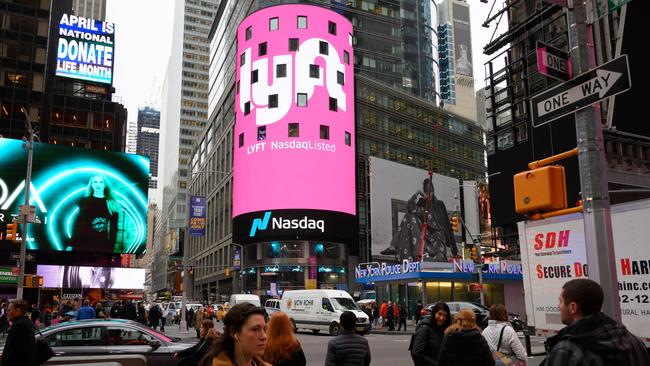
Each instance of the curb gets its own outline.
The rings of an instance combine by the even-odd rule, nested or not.
[[[392,331],[380,329],[374,330],[376,329],[371,329],[370,333],[368,334],[372,334],[393,335],[410,335],[415,334],[415,330],[399,331],[396,330]]]

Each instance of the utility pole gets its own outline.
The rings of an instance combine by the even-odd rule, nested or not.
[[[34,132],[27,111],[23,108],[21,108],[22,113],[24,114],[29,135],[28,150],[28,161],[25,185],[25,194],[24,205],[21,209],[22,221],[20,256],[19,273],[19,279],[17,289],[17,300],[23,300],[23,289],[25,272],[25,268],[27,235],[27,228],[29,217],[30,193],[33,158],[33,150]]]
[[[608,184],[608,178],[600,114],[600,105],[590,106],[575,113],[577,142],[581,189],[584,205],[584,220],[588,270],[588,277],[601,285],[605,295],[602,311],[607,315],[620,322],[621,318],[614,250]],[[587,19],[593,19],[593,0],[573,0],[573,6],[568,8],[569,41],[573,69],[577,75],[584,73],[596,67],[592,26]]]

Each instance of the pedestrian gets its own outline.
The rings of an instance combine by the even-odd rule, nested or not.
[[[5,344],[2,354],[2,366],[35,366],[38,364],[37,359],[37,350],[34,333],[35,329],[32,321],[26,316],[27,310],[27,304],[22,300],[13,300],[9,306],[8,313],[8,318],[12,323]]]
[[[43,311],[43,319],[45,327],[49,327],[51,325],[52,321],[52,308],[48,305],[46,305]]]
[[[161,332],[165,332],[165,327],[167,320],[167,315],[169,314],[161,314],[160,323],[160,330]]]
[[[160,322],[162,315],[162,313],[158,304],[155,304],[150,308],[149,313],[149,324],[152,329],[156,330]]]
[[[445,336],[442,343],[438,359],[438,366],[457,365],[494,366],[495,362],[489,347],[486,341],[481,334],[481,330],[476,323],[476,315],[471,309],[461,309],[455,316],[453,323],[445,331]]]
[[[188,307],[190,308],[186,310],[186,318],[187,326],[189,327],[193,327],[194,325],[195,313],[193,308],[192,307]]]
[[[147,323],[147,319],[146,310],[143,304],[141,302],[138,306],[137,315],[137,321],[141,324],[146,325]]]
[[[210,320],[207,319],[202,322],[201,326],[200,335],[201,337],[198,343],[191,347],[174,354],[174,358],[183,358],[178,364],[178,366],[193,366],[198,365],[199,361],[204,357],[214,342],[219,338],[219,334],[214,329],[214,323]]]
[[[197,335],[197,339],[200,339],[200,331],[201,325],[205,317],[203,308],[201,306],[197,311],[195,316],[194,323],[194,327]]]
[[[138,319],[138,315],[135,304],[130,300],[125,304],[125,305],[120,316],[121,316],[121,318],[130,320],[134,320]]]
[[[87,299],[83,301],[83,305],[77,312],[76,319],[78,320],[91,319],[95,319],[96,317],[96,313],[94,308],[90,306],[90,303],[88,299]]]
[[[262,357],[264,353],[267,341],[266,331],[267,327],[265,320],[266,311],[262,307],[257,307],[249,303],[241,303],[232,307],[224,317],[224,329],[221,338],[212,345],[208,353],[199,364],[206,366],[227,366],[238,365],[242,366],[246,365],[267,366],[272,366],[263,361]]]
[[[100,319],[104,319],[108,317],[102,307],[100,302],[98,302],[95,307],[95,310],[96,318]]]
[[[432,309],[431,317],[424,319],[416,325],[415,333],[411,339],[411,345],[409,348],[415,366],[427,366],[438,365],[438,358],[445,331],[451,323],[451,319],[450,310],[447,304],[443,302],[437,302]]]
[[[423,306],[421,301],[418,301],[417,304],[415,316],[414,315],[416,324],[419,323],[419,322],[421,318],[421,313],[423,309]]]
[[[393,310],[393,306],[391,301],[388,301],[388,303],[386,313],[386,325],[388,326],[388,330],[390,331],[394,331],[395,315]]]
[[[277,312],[272,315],[268,324],[268,342],[263,357],[265,361],[270,363],[275,366],[306,366],[306,358],[301,346],[294,334],[294,329],[286,313],[282,312]]]
[[[650,365],[650,359],[643,343],[623,326],[601,312],[604,296],[602,288],[597,282],[587,279],[575,279],[564,283],[559,299],[559,307],[561,322],[567,326],[561,330],[557,334],[546,341],[547,356],[542,364],[547,366],[566,365],[578,366],[585,365],[620,365],[633,366]]]
[[[508,317],[508,313],[504,304],[493,304],[489,310],[489,317],[488,326],[483,330],[482,335],[486,340],[494,356],[497,363],[502,359],[510,364],[517,362],[520,365],[527,365],[527,355],[524,347],[518,337],[516,332],[510,323]]]
[[[4,336],[9,327],[8,317],[6,305],[4,302],[0,305],[0,333]]]
[[[370,365],[371,357],[368,341],[363,337],[354,333],[354,329],[357,319],[355,314],[349,311],[344,311],[340,317],[340,321],[342,329],[341,333],[333,339],[329,341],[325,363],[325,366],[366,366]]]
[[[374,303],[373,304],[373,323],[374,328],[377,328],[381,316],[380,315],[379,307],[376,302]]]
[[[400,303],[398,310],[398,318],[399,320],[398,331],[400,331],[403,325],[405,331],[407,330],[406,325],[406,321],[408,316],[408,312],[406,307],[404,303]]]
[[[121,301],[116,301],[112,306],[110,310],[110,317],[114,319],[116,319],[120,318],[122,311]]]
[[[384,299],[381,306],[380,311],[380,315],[382,319],[382,328],[386,326],[387,324],[387,311],[388,307],[387,300]]]
[[[37,306],[30,306],[28,310],[30,314],[30,318],[35,327],[38,328],[39,323],[41,318],[41,313]]]

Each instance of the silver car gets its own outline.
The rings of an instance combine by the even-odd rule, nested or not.
[[[89,355],[143,355],[147,360],[147,364],[156,365],[176,365],[181,360],[173,357],[174,353],[181,351],[192,346],[192,344],[180,343],[178,338],[171,338],[133,321],[117,319],[92,319],[86,320],[65,322],[42,330],[36,337],[44,337],[55,353],[53,360],[57,357]]]

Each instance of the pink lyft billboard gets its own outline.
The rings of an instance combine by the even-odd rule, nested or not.
[[[236,242],[258,241],[264,238],[338,239],[348,242],[356,237],[354,84],[351,23],[341,15],[321,7],[302,5],[280,5],[259,10],[242,21],[237,32],[237,81],[235,107],[236,115],[234,146],[233,217],[233,235]]]

